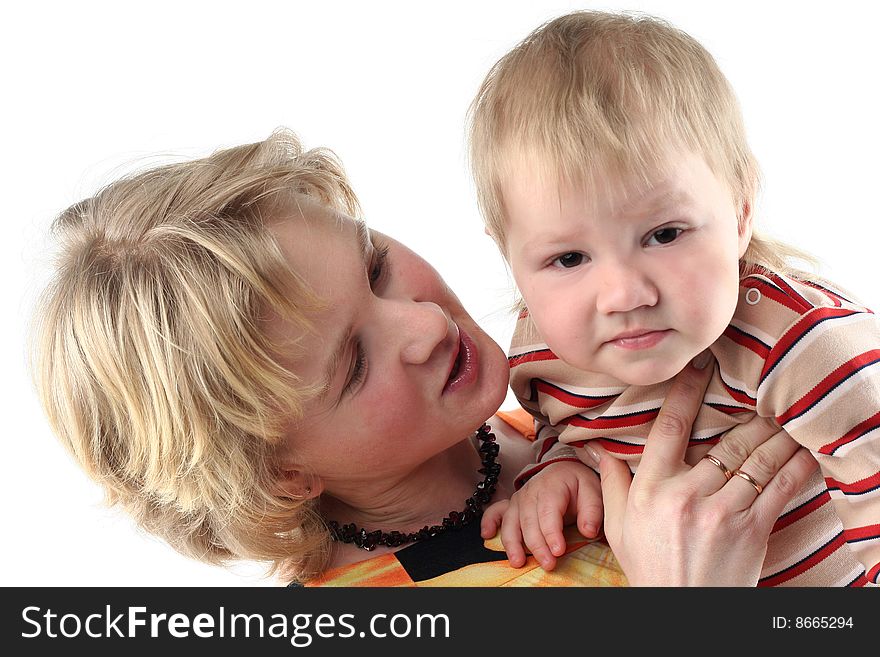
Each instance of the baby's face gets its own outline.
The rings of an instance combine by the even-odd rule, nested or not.
[[[511,270],[532,318],[550,349],[561,359],[582,370],[603,373],[629,384],[646,385],[669,379],[720,336],[732,318],[738,299],[739,261],[752,235],[748,220],[740,231],[737,211],[727,186],[715,176],[701,156],[675,151],[647,186],[610,178],[596,180],[593,188],[544,182],[523,163],[503,190],[508,221],[507,246]]]

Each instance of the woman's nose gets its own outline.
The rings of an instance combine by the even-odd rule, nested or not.
[[[596,302],[597,312],[604,314],[631,311],[644,306],[652,306],[657,303],[659,296],[657,288],[649,276],[631,264],[620,262],[608,262],[601,265],[599,285]]]
[[[417,365],[424,363],[430,359],[436,348],[446,340],[448,336],[456,331],[456,327],[440,306],[433,302],[410,301],[398,303],[397,311],[393,316],[393,320],[397,325],[398,333],[401,337],[400,352],[401,359],[404,363]]]

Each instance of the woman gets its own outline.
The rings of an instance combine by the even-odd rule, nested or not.
[[[431,266],[393,239],[367,231],[339,162],[326,150],[303,151],[294,136],[283,131],[260,143],[227,149],[202,160],[158,168],[120,181],[62,213],[55,225],[61,245],[56,276],[39,311],[35,347],[39,393],[54,430],[86,471],[145,528],[185,554],[216,564],[241,559],[266,561],[283,581],[310,582],[323,572],[399,552],[407,545],[438,545],[457,533],[430,528],[443,522],[474,528],[483,503],[511,495],[511,478],[528,457],[527,443],[494,414],[506,395],[507,369],[504,352],[477,326]],[[761,495],[726,478],[709,460],[691,469],[680,460],[705,372],[688,367],[656,428],[656,439],[630,489],[625,474],[603,460],[606,532],[631,584],[755,584],[772,522],[814,464],[783,435],[770,437],[766,427],[748,426],[712,451],[728,469],[744,468],[766,487]],[[657,554],[644,554],[635,546],[658,535],[657,521],[669,537]],[[488,418],[498,446],[480,448],[472,437]],[[719,543],[726,545],[724,562],[713,561]],[[663,498],[675,501],[652,509]]]

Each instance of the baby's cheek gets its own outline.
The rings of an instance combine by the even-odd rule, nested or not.
[[[596,366],[594,350],[595,338],[585,331],[583,326],[578,327],[571,327],[568,332],[553,343],[546,341],[556,355],[573,367],[584,370],[594,370]]]
[[[717,339],[729,323],[735,310],[737,301],[737,279],[717,273],[707,277],[698,277],[693,283],[688,294],[685,313],[694,328],[699,331],[704,340],[710,343]]]
[[[587,323],[587,318],[573,305],[557,304],[545,318],[543,325],[547,329],[542,331],[545,341],[557,355],[570,362],[577,367],[583,367],[582,360],[582,354],[587,344],[591,328]]]

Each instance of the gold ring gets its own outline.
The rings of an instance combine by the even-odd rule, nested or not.
[[[728,482],[731,478],[733,473],[726,467],[722,461],[713,455],[707,452],[702,458],[709,461],[720,469],[723,473],[725,477]]]
[[[740,477],[745,480],[753,486],[759,495],[763,491],[763,486],[756,482],[753,477],[739,469],[736,469],[732,474]]]

